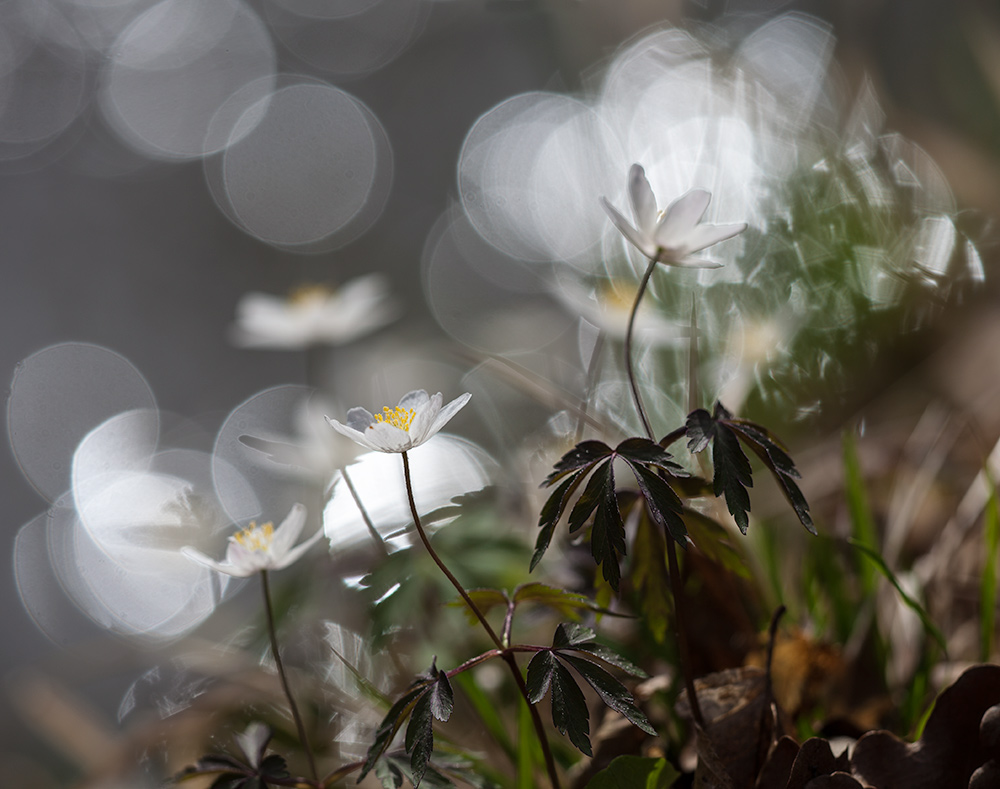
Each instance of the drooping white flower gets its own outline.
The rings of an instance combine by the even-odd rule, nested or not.
[[[306,519],[306,508],[300,504],[295,504],[277,529],[269,522],[259,526],[254,522],[229,538],[225,558],[222,562],[215,561],[191,546],[182,547],[182,553],[191,560],[225,574],[237,577],[246,577],[263,570],[277,570],[288,566],[302,556],[324,533],[320,528],[313,536],[296,546],[292,547],[304,527]]]
[[[346,344],[386,324],[398,315],[398,305],[390,298],[385,277],[378,273],[356,278],[336,290],[319,284],[297,288],[286,298],[260,293],[250,293],[244,296],[237,306],[236,321],[231,330],[232,341],[238,346],[252,348],[297,349],[316,344],[339,345]]]
[[[443,407],[441,392],[431,396],[424,390],[415,390],[404,395],[395,408],[384,407],[382,413],[374,415],[362,407],[353,408],[348,411],[346,425],[326,417],[328,423],[339,432],[371,450],[392,453],[405,452],[427,441],[442,429],[447,422],[471,399],[471,393],[465,393]]]
[[[718,268],[720,264],[689,259],[690,255],[734,236],[747,229],[746,223],[715,225],[700,222],[711,200],[711,193],[700,189],[693,189],[672,202],[665,210],[658,212],[655,197],[641,165],[633,164],[629,171],[628,190],[635,223],[634,228],[628,221],[605,197],[600,198],[603,208],[624,237],[649,259],[669,265],[683,267]]]

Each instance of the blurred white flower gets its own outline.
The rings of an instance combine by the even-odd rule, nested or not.
[[[339,432],[371,450],[390,453],[402,453],[422,444],[439,432],[444,426],[471,398],[471,393],[464,394],[442,407],[442,393],[431,396],[424,390],[415,390],[404,395],[395,408],[383,407],[383,413],[374,415],[362,407],[351,408],[348,412],[346,425],[326,417],[328,423]]]
[[[746,229],[746,223],[723,225],[700,223],[711,200],[711,194],[705,190],[693,189],[672,202],[665,210],[658,212],[655,197],[641,165],[633,164],[629,170],[628,185],[629,196],[636,227],[632,226],[618,210],[604,197],[599,198],[603,207],[620,232],[644,255],[651,260],[674,266],[701,268],[718,268],[720,264],[688,259],[690,255],[738,234]]]
[[[313,536],[293,548],[293,544],[301,532],[306,520],[306,508],[300,504],[295,504],[277,530],[270,521],[258,527],[255,521],[229,538],[224,562],[217,562],[191,546],[182,547],[182,553],[191,560],[222,573],[237,577],[246,577],[262,570],[277,570],[288,566],[304,554],[324,534],[320,529]]]
[[[322,285],[309,285],[298,288],[284,298],[258,293],[246,293],[237,306],[236,323],[232,326],[231,337],[237,346],[253,348],[297,349],[316,344],[340,345],[348,343],[386,324],[398,315],[398,305],[390,298],[385,277],[378,273],[357,278],[334,290]]]
[[[630,315],[638,289],[637,283],[620,280],[601,279],[592,287],[571,276],[559,278],[554,288],[555,297],[570,311],[612,337],[620,340],[625,337]],[[634,331],[637,336],[654,346],[669,346],[689,341],[690,326],[671,321],[662,315],[649,300],[639,304]]]

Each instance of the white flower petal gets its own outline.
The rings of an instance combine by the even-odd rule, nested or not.
[[[743,232],[747,227],[746,223],[721,225],[701,224],[691,229],[684,241],[685,250],[682,257],[697,252],[733,237]]]
[[[296,561],[318,541],[324,534],[324,531],[321,527],[309,538],[288,552],[284,557],[276,559],[272,569],[278,570],[288,566]]]
[[[414,390],[404,395],[399,402],[398,407],[405,410],[414,409],[419,409],[425,407],[432,399],[424,389]],[[440,393],[436,396],[440,399]]]
[[[667,209],[657,225],[653,235],[655,243],[661,247],[667,248],[681,244],[683,239],[697,226],[706,211],[711,199],[711,194],[705,190],[693,189],[674,201]]]
[[[385,452],[402,452],[413,446],[412,436],[406,431],[387,423],[376,422],[369,428],[365,432],[360,443],[374,450]]]
[[[274,531],[271,541],[271,552],[276,561],[280,561],[283,556],[288,552],[295,543],[305,525],[307,513],[305,506],[296,502],[282,522]]]
[[[363,431],[375,422],[374,414],[361,407],[356,407],[348,410],[346,423],[349,428],[358,431]]]
[[[627,240],[649,258],[655,256],[656,250],[650,239],[644,238],[639,231],[632,227],[621,213],[605,198],[601,196],[600,200],[603,208],[617,228]]]
[[[636,227],[642,236],[648,238],[652,235],[657,219],[657,208],[655,198],[642,166],[636,163],[631,166],[628,178],[628,191],[633,214],[636,221]]]
[[[435,393],[426,403],[416,408],[408,431],[414,446],[424,442],[432,435],[430,431],[436,417],[441,410],[442,398],[441,393]]]
[[[440,431],[448,421],[449,421],[467,404],[471,397],[471,393],[465,393],[447,404],[437,415],[430,429],[428,437],[433,435]]]

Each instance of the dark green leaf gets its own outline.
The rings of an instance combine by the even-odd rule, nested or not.
[[[593,474],[569,515],[568,520],[569,532],[573,533],[583,526],[594,510],[607,495],[609,487],[613,488],[612,462],[609,460],[597,470]]]
[[[427,682],[420,682],[413,687],[391,707],[377,729],[375,739],[368,751],[365,762],[358,779],[359,782],[366,776],[389,745],[397,732],[411,712],[416,701],[426,692]]]
[[[644,714],[636,705],[628,689],[609,673],[593,662],[560,652],[560,658],[564,660],[576,670],[600,696],[606,705],[623,715],[632,723],[650,735],[655,736],[657,732],[652,727]]]
[[[558,625],[554,634],[552,645],[554,649],[560,649],[578,646],[591,641],[596,637],[596,633],[591,629],[577,623],[564,623]]]
[[[541,485],[545,487],[550,486],[570,472],[582,469],[612,454],[612,449],[601,441],[589,440],[578,444],[561,458],[554,466],[554,470]]]
[[[414,706],[405,734],[405,749],[410,754],[411,760],[412,779],[415,787],[419,786],[427,767],[433,748],[433,720],[431,696],[433,691],[429,691],[420,697]]]
[[[567,479],[556,489],[546,502],[541,511],[538,524],[541,530],[536,541],[535,550],[530,563],[529,572],[535,568],[549,546],[555,528],[571,495],[583,480],[586,472],[580,471]]]
[[[614,590],[618,591],[620,583],[619,555],[626,553],[625,531],[614,488],[614,478],[612,462],[608,462],[605,467],[595,472],[595,476],[606,474],[604,494],[599,503],[594,518],[591,534],[591,551],[596,562],[601,565],[603,577]]]
[[[628,755],[616,757],[605,769],[597,773],[587,785],[585,789],[668,789],[681,774],[664,758],[651,758]]]
[[[587,756],[593,756],[589,738],[589,712],[584,695],[570,673],[559,661],[555,660],[553,665],[551,687],[551,701],[553,722],[559,732],[567,735],[572,743]]]
[[[439,670],[437,680],[429,693],[431,711],[435,719],[444,722],[448,721],[454,708],[454,697],[452,688],[448,678],[444,671]]]
[[[645,671],[614,651],[608,647],[595,641],[585,643],[577,644],[572,649],[584,651],[600,659],[605,662],[618,668],[638,678],[645,678],[648,676]]]
[[[682,546],[686,544],[686,528],[680,514],[682,507],[679,497],[665,480],[638,464],[626,458],[626,463],[631,468],[646,502],[647,508],[654,521]]]
[[[671,474],[679,476],[687,476],[686,471],[674,461],[670,453],[658,444],[648,439],[642,438],[629,438],[620,443],[615,449],[615,453],[638,464],[660,468]]]
[[[685,425],[664,436],[658,443],[664,448],[668,447],[687,433],[687,426]]]
[[[400,789],[403,784],[403,772],[393,762],[388,759],[381,759],[375,764],[374,773],[376,777],[382,784],[383,789]]]
[[[260,775],[264,778],[285,778],[289,777],[286,760],[278,754],[271,754],[263,759],[260,765],[259,770]]]
[[[686,433],[688,440],[688,448],[690,452],[695,453],[703,451],[709,444],[714,437],[715,427],[715,421],[706,409],[698,409],[688,414],[686,425]]]
[[[771,472],[803,526],[813,534],[817,533],[805,498],[795,481],[800,475],[792,460],[766,429],[757,424],[740,420],[732,420],[727,423],[754,452]]]
[[[535,654],[529,662],[526,680],[526,686],[530,703],[537,704],[547,693],[551,683],[556,660],[551,651],[545,650]]]
[[[622,614],[600,606],[595,602],[583,595],[578,594],[544,584],[536,582],[519,586],[515,591],[512,598],[517,606],[522,603],[533,603],[546,606],[568,617],[579,616],[579,611],[589,611],[614,616],[624,616]]]
[[[750,464],[740,445],[735,432],[725,424],[717,423],[714,431],[713,452],[714,489],[716,496],[725,495],[727,506],[742,533],[746,534],[748,526],[748,513],[750,509],[750,502],[747,488],[752,486],[752,476]]]

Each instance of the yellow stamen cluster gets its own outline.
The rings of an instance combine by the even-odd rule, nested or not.
[[[408,432],[415,415],[415,409],[404,409],[398,406],[392,409],[387,406],[383,408],[383,414],[373,414],[377,423],[384,423]]]
[[[313,283],[301,285],[291,290],[288,295],[287,300],[290,304],[297,306],[306,306],[321,303],[328,299],[333,295],[334,291],[326,285]]]
[[[241,546],[251,551],[265,551],[269,549],[274,533],[273,523],[269,522],[264,524],[258,528],[256,522],[251,522],[246,528],[233,535],[233,539]]]
[[[634,285],[618,280],[609,280],[601,283],[598,289],[598,295],[605,306],[612,311],[630,311],[635,300],[637,289]]]

